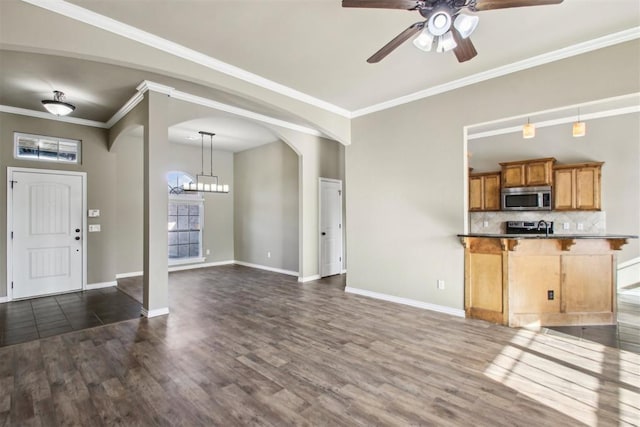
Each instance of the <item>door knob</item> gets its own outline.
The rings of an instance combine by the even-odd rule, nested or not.
[[[76,235],[75,240],[80,240],[80,238],[81,237],[77,236]]]

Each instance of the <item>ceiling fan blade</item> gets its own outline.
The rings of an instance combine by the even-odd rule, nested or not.
[[[367,8],[377,8],[396,9],[400,9],[411,10],[417,8],[418,4],[418,0],[342,0],[342,7]]]
[[[563,0],[478,0],[472,10],[481,11],[508,8],[531,6],[538,6],[547,5],[558,4],[563,2]]]
[[[368,63],[377,63],[383,59],[394,50],[411,37],[424,28],[426,22],[418,22],[413,24],[397,36],[384,46],[367,60]]]
[[[454,50],[457,60],[461,63],[469,60],[473,58],[478,54],[473,44],[469,38],[463,38],[455,28],[451,29],[455,42],[456,40],[457,46]]]

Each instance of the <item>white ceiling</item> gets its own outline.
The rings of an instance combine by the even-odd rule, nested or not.
[[[460,64],[452,53],[438,54],[420,52],[408,41],[378,64],[366,64],[367,58],[412,23],[422,20],[418,13],[400,10],[342,8],[340,0],[166,0],[142,1],[119,0],[60,0],[55,3],[73,4],[160,37],[318,99],[353,113],[378,104],[484,74],[511,67],[515,63],[578,45],[589,46],[593,40],[627,31],[633,39],[640,35],[640,0],[566,0],[560,5],[529,7],[479,12],[480,24],[472,38],[479,55],[470,61]],[[107,121],[135,91],[135,86],[145,79],[154,81],[244,108],[265,114],[258,106],[224,92],[140,70],[120,66],[32,53],[20,53],[15,46],[4,46],[0,39],[2,69],[0,73],[0,104],[37,110],[44,95],[67,84],[78,88],[78,93],[67,93],[70,100],[79,106],[74,115],[92,120]],[[274,136],[262,126],[221,113],[212,114],[210,122],[196,121],[184,123],[171,131],[173,141],[181,140],[190,132],[209,130],[220,134],[219,146],[234,151],[269,142]],[[304,125],[295,117],[275,117]],[[0,0],[0,12],[2,7],[18,0]],[[52,19],[59,16],[54,12],[48,12]],[[41,0],[24,0],[37,3]]]

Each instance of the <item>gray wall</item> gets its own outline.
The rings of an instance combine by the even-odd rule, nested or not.
[[[294,151],[283,142],[280,141],[237,153],[234,157],[234,171],[235,193],[234,206],[235,224],[235,260],[290,271],[298,272],[298,241],[299,233],[298,208],[299,204],[298,189],[298,157]],[[266,257],[269,251],[272,257]]]
[[[466,149],[463,142],[463,127],[467,125],[640,91],[639,41],[632,41],[484,82],[355,119],[352,123],[352,144],[346,148],[346,174],[348,195],[347,216],[348,286],[459,309],[463,309],[463,249],[456,234],[462,232],[465,223]],[[437,290],[436,279],[445,279],[445,290]],[[637,181],[628,185],[639,186]]]
[[[640,233],[640,147],[640,115],[636,113],[587,121],[587,134],[580,138],[572,138],[571,133],[571,123],[543,128],[538,128],[534,139],[524,140],[519,132],[469,141],[468,151],[472,153],[469,165],[479,172],[499,170],[499,162],[532,158],[555,157],[558,163],[574,163],[588,161],[604,161],[602,172],[602,209],[606,214],[607,233],[628,234],[636,234]],[[634,238],[619,254],[618,261],[623,262],[637,256],[640,252],[640,242]]]
[[[118,208],[117,223],[117,273],[122,274],[142,271],[142,224],[143,220],[142,191],[142,140],[141,136],[123,135],[115,145],[114,150],[117,155],[117,179],[119,190],[117,197]],[[233,157],[232,153],[214,151],[213,160],[214,173],[218,174],[222,182],[230,185],[232,191],[228,194],[206,194],[204,203],[205,215],[203,235],[203,251],[210,250],[210,255],[203,254],[206,258],[205,262],[232,261],[234,256],[233,239],[233,200],[236,189],[233,180]],[[181,170],[193,175],[201,171],[201,151],[199,146],[180,144],[170,144],[169,170]],[[209,156],[205,151],[206,162]],[[209,172],[208,164],[205,172]]]
[[[116,271],[115,238],[114,230],[116,226],[116,155],[107,151],[107,131],[103,129],[70,124],[54,120],[40,119],[4,113],[0,113],[0,136],[2,143],[0,147],[0,222],[0,241],[5,242],[7,238],[6,227],[7,176],[6,171],[7,166],[30,168],[87,172],[87,205],[89,209],[100,209],[102,215],[98,218],[89,218],[86,224],[100,224],[102,232],[98,233],[86,233],[87,245],[87,279],[89,284],[114,281]],[[17,160],[13,157],[13,131],[82,140],[82,165],[65,165],[49,162]],[[6,264],[7,260],[6,245],[2,244],[0,248],[0,289],[0,296],[6,296]]]

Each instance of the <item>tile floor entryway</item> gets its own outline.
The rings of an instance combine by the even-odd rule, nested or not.
[[[0,347],[34,340],[73,331],[140,317],[141,309],[141,304],[115,287],[106,288],[19,301],[14,301],[0,305]]]

